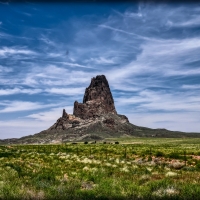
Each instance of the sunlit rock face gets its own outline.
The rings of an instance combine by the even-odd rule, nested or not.
[[[112,113],[113,114],[117,114],[115,107],[114,102],[107,79],[104,75],[98,75],[100,76],[96,76],[96,78],[92,78],[90,85],[86,88],[85,93],[83,99],[83,103],[78,103],[76,100],[74,103],[74,108],[73,115],[82,119],[86,119],[98,117],[104,114]]]

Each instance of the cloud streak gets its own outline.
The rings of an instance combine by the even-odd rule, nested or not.
[[[12,48],[4,47],[0,49],[0,56],[2,56],[6,57],[7,55],[20,54],[30,55],[34,55],[36,54],[35,52],[31,50],[24,49]]]
[[[32,110],[37,110],[46,108],[55,107],[59,105],[60,104],[50,104],[46,105],[38,102],[19,101],[5,101],[0,103],[0,106],[4,106],[4,108],[2,109],[0,109],[0,113],[1,113],[18,112]]]
[[[40,89],[24,89],[18,88],[15,88],[11,89],[0,89],[0,96],[5,95],[6,95],[21,94],[19,93],[24,94],[22,93],[26,94],[31,94],[29,95],[40,93],[43,91]]]

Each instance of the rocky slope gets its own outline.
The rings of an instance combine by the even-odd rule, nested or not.
[[[141,137],[200,137],[200,134],[196,133],[186,133],[171,131],[164,129],[153,129],[142,127],[136,126],[130,123],[129,122],[128,118],[124,115],[117,114],[115,107],[114,102],[107,79],[104,75],[100,75],[95,78],[92,78],[91,82],[88,88],[86,88],[85,93],[83,99],[83,103],[74,102],[74,107],[73,114],[67,114],[64,108],[62,116],[59,118],[54,125],[53,125],[48,129],[34,135],[23,137],[18,139],[14,139],[0,140],[0,144],[8,143],[12,144],[17,143],[22,143],[26,144],[31,143],[56,143],[68,141],[97,140],[101,140],[108,137],[132,136]]]

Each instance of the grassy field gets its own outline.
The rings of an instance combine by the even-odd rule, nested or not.
[[[119,139],[109,138],[105,144],[99,142],[95,144],[88,144],[80,143],[74,144],[70,143],[57,145],[26,145],[0,146],[0,199],[67,199],[71,200],[76,199],[114,199],[118,200],[127,199],[145,200],[152,199],[170,199],[193,200],[200,199],[200,139],[168,138],[117,138]],[[120,144],[114,144],[117,140]]]

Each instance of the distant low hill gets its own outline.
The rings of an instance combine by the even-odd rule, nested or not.
[[[82,103],[75,101],[74,106],[73,114],[67,114],[64,108],[62,116],[59,118],[54,125],[53,125],[48,129],[36,134],[19,138],[0,140],[0,144],[38,144],[55,143],[75,141],[103,140],[110,137],[115,138],[124,136],[143,137],[163,137],[167,138],[190,137],[200,137],[200,133],[187,133],[176,131],[171,131],[164,129],[153,129],[134,125],[129,122],[128,118],[124,115],[117,114],[115,107],[114,102],[107,79],[104,75],[100,75],[95,78],[92,78],[91,82],[88,88],[86,88]]]

